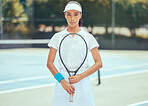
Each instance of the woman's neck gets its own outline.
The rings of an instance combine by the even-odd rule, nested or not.
[[[81,30],[79,26],[73,27],[68,26],[67,31],[70,33],[77,33]]]

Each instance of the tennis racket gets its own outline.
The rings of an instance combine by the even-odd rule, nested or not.
[[[62,63],[64,67],[67,71],[69,75],[69,77],[76,75],[76,74],[82,66],[84,63],[87,57],[88,53],[88,48],[87,43],[82,35],[75,33],[70,33],[66,35],[62,38],[62,39],[59,45],[59,56]],[[71,93],[70,95],[69,102],[73,102],[73,97]],[[73,35],[74,35],[74,37],[70,36]]]

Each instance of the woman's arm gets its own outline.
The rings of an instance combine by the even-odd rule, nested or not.
[[[55,58],[57,50],[52,47],[50,47],[50,49],[47,62],[47,66],[50,71],[53,75],[54,77],[58,72],[58,71],[54,65],[53,63],[54,63]],[[75,89],[73,86],[63,79],[60,81],[60,82],[63,88],[70,94],[72,93],[73,96]]]
[[[52,47],[50,47],[50,49],[47,62],[47,66],[50,71],[53,75],[54,77],[58,72],[56,68],[53,63],[54,63],[55,58],[57,50]]]
[[[101,57],[97,48],[96,46],[95,49],[94,47],[91,51],[93,58],[95,62],[95,64],[89,69],[81,74],[82,76],[82,78],[84,78],[92,74],[98,70],[102,67],[102,62]]]
[[[95,62],[95,64],[90,68],[86,71],[82,73],[75,76],[69,77],[70,82],[71,84],[79,82],[79,81],[88,76],[92,74],[102,67],[102,61],[98,50],[96,46],[95,48],[91,49],[91,51],[93,58]]]

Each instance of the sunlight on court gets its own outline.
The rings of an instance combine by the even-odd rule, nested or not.
[[[145,87],[148,87],[146,83],[144,85],[144,83],[147,79],[146,80],[148,73],[148,52],[146,51],[141,51],[115,50],[100,50],[101,58],[102,56],[103,68],[99,71],[101,71],[101,84],[100,86],[96,86],[98,82],[96,80],[98,75],[97,72],[92,75],[91,75],[93,91],[94,91],[95,99],[96,106],[98,106],[101,104],[106,104],[106,99],[108,102],[108,97],[114,93],[115,97],[110,100],[113,100],[109,102],[115,103],[113,102],[117,99],[119,95],[115,95],[117,91],[120,95],[122,89],[127,90],[119,97],[124,98],[126,101],[120,101],[116,104],[132,104],[144,101],[148,99],[148,98],[144,96],[144,95],[148,93],[145,89]],[[17,95],[21,95],[20,96],[20,99],[25,100],[25,92],[32,93],[35,89],[39,92],[43,90],[48,88],[51,92],[45,93],[44,95],[48,98],[44,98],[49,106],[52,101],[53,86],[54,86],[55,81],[53,77],[49,71],[46,66],[49,49],[37,48],[27,48],[25,49],[1,49],[0,52],[0,59],[1,57],[0,66],[0,100],[4,102],[1,102],[0,105],[5,106],[11,106],[9,105],[5,105],[7,101],[11,101],[8,103],[12,104],[11,103],[15,104],[15,106],[19,106],[15,100],[18,100],[19,98],[17,98],[13,100],[10,100],[4,99],[9,97],[9,98],[13,97]],[[27,106],[28,106],[34,103],[33,101],[27,100],[29,101]],[[89,55],[90,57],[91,65],[93,65],[93,61],[91,55]],[[40,96],[35,95],[31,97],[36,98],[37,101]],[[133,94],[133,97],[130,96],[132,95],[127,95],[128,90],[129,90],[129,92]],[[128,100],[127,100],[125,98],[131,98],[132,101]],[[43,103],[43,99],[41,99],[40,102]],[[141,90],[137,92],[138,88],[139,89]],[[121,86],[125,84],[125,87]],[[132,87],[137,87],[137,89],[136,89]],[[40,92],[38,95],[42,95]],[[132,88],[133,90],[134,91],[130,91]],[[22,91],[22,95],[18,94],[21,93]],[[138,98],[136,99],[132,99],[132,98]],[[117,84],[117,88],[115,87]],[[24,103],[25,104],[23,100],[22,103]],[[128,85],[129,89],[127,87]],[[50,100],[47,99],[50,98]],[[114,104],[111,105],[114,106]],[[141,82],[144,81],[143,83]],[[103,96],[100,95],[105,95]]]

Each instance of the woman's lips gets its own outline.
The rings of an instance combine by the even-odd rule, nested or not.
[[[70,22],[70,24],[75,24],[75,22]]]

